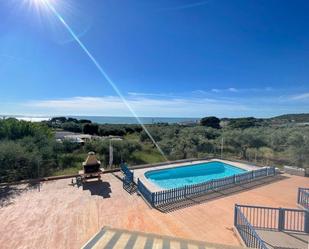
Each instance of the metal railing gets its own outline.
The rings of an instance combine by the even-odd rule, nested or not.
[[[176,188],[154,192],[152,192],[143,185],[143,188],[147,189],[146,193],[152,193],[152,198],[145,198],[152,206],[156,206],[161,204],[165,204],[171,202],[182,200],[188,197],[200,195],[205,194],[211,191],[216,190],[225,189],[233,185],[249,182],[262,177],[271,176],[275,175],[275,168],[271,167],[261,169],[235,175],[228,177],[212,180],[197,184],[183,186],[183,187]],[[139,192],[143,195],[143,192]],[[142,182],[139,180],[140,184]]]
[[[258,229],[278,231],[300,232],[309,233],[309,212],[305,210],[284,208],[277,208],[256,206],[242,205],[236,205],[238,211],[239,209],[253,228]]]
[[[299,188],[298,191],[297,203],[306,209],[308,209],[309,211],[309,188]]]
[[[264,242],[257,233],[253,227],[247,219],[238,205],[235,205],[234,218],[234,225],[236,228],[239,234],[247,247],[249,247],[261,249],[268,249]]]
[[[146,186],[138,179],[137,187],[138,191],[151,206],[153,206],[154,200],[154,194],[148,190]]]

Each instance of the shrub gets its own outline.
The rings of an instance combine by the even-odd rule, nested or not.
[[[214,116],[209,116],[211,117],[205,117],[201,119],[200,123],[201,125],[217,129],[218,129],[222,128],[220,126],[220,119]]]

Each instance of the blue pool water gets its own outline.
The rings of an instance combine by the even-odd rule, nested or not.
[[[245,170],[236,167],[220,162],[212,161],[214,162],[209,162],[200,164],[190,165],[166,169],[156,170],[149,171],[145,173],[146,178],[147,178],[154,183],[160,187],[166,189],[181,187],[187,185],[195,184],[205,182],[213,179],[217,179],[226,177],[246,172]]]

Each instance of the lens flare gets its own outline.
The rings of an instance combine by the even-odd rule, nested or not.
[[[93,63],[102,75],[111,86],[118,95],[129,110],[136,119],[146,133],[158,150],[162,156],[167,162],[168,160],[164,153],[152,136],[150,133],[129,103],[125,98],[116,85],[94,57],[87,48],[81,41],[70,26],[69,26],[63,18],[57,11],[52,2],[57,0],[29,0],[34,2],[34,4],[40,5],[43,7],[47,7],[59,20],[70,34]]]
[[[53,4],[54,7],[56,0],[23,0],[23,3],[29,5],[30,8],[33,9],[39,10],[43,9],[47,9],[48,8],[48,4]]]
[[[36,5],[44,4],[44,1],[42,0],[30,0]]]

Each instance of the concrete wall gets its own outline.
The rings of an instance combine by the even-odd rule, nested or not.
[[[284,172],[292,175],[303,176],[305,176],[305,169],[291,166],[284,166]]]

